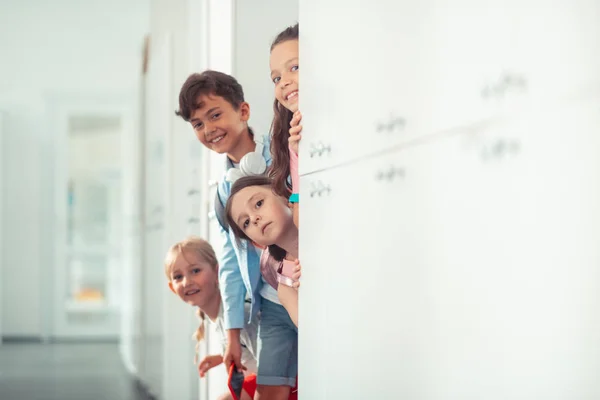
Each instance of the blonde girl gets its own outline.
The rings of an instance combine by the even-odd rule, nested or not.
[[[203,339],[205,330],[205,320],[214,325],[221,338],[224,350],[227,343],[224,326],[222,298],[219,290],[217,258],[211,245],[206,241],[200,238],[192,236],[171,246],[167,253],[164,264],[170,290],[186,303],[196,308],[201,321],[199,327],[194,336],[198,343]],[[246,369],[247,374],[243,389],[241,400],[248,400],[253,399],[256,385],[257,362],[256,364],[258,317],[249,318],[251,304],[247,303],[245,309],[245,319],[246,323],[240,334],[240,339],[242,346],[241,362]],[[204,358],[198,365],[199,374],[202,378],[211,369],[223,363],[223,355],[211,355]],[[224,393],[219,400],[232,399],[229,393]],[[196,354],[199,349],[196,345]]]

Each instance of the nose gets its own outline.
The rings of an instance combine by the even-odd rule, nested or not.
[[[291,80],[288,74],[287,73],[283,73],[281,77],[280,82],[281,87],[284,88],[291,84]]]
[[[214,132],[215,128],[216,127],[212,124],[207,122],[204,125],[204,131],[205,137],[210,135],[210,134]]]
[[[253,224],[257,225],[260,219],[260,216],[259,215],[255,215],[254,217],[253,215]]]

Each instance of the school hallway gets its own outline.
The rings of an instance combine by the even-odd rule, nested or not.
[[[247,0],[0,0],[0,400],[224,400],[232,391],[258,392],[263,399],[275,391],[305,400],[600,400],[600,0],[449,0],[445,1]],[[231,368],[231,357],[247,369],[247,377]]]
[[[0,345],[0,399],[7,400],[150,400],[124,367],[116,343],[55,343],[47,344],[37,343],[10,342]]]

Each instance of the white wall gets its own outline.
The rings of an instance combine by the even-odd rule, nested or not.
[[[246,100],[251,105],[251,115],[250,124],[256,132],[266,134],[269,130],[273,115],[274,86],[270,79],[269,57],[271,44],[277,34],[285,28],[298,22],[298,0],[262,0],[258,2],[251,0],[239,0],[235,2],[234,17],[234,39],[233,74],[243,87]]]
[[[35,121],[29,120],[25,115],[9,112],[6,115],[4,138],[4,155],[3,159],[5,171],[4,194],[3,193],[4,207],[3,229],[9,234],[3,235],[2,286],[2,301],[3,335],[39,335],[41,331],[40,299],[41,282],[39,278],[41,263],[39,251],[41,244],[38,225],[40,218],[40,149],[35,144],[36,138],[34,133],[37,127]],[[22,270],[26,265],[29,270],[27,285],[27,295],[23,294]],[[8,306],[18,301],[19,307]]]
[[[149,67],[145,82],[145,94],[143,102],[145,148],[143,201],[146,214],[142,227],[142,239],[144,243],[141,271],[143,279],[133,279],[127,283],[133,286],[141,284],[142,305],[140,327],[132,326],[131,331],[140,331],[140,338],[121,348],[125,356],[134,359],[134,366],[140,378],[154,396],[164,399],[194,399],[198,397],[198,379],[196,369],[192,362],[194,357],[194,344],[191,337],[198,325],[193,309],[179,300],[168,289],[162,263],[166,251],[171,244],[184,238],[189,232],[188,220],[192,215],[190,199],[187,193],[192,187],[191,177],[193,169],[199,167],[198,158],[200,147],[187,125],[175,115],[179,90],[182,83],[193,70],[191,66],[190,36],[192,31],[201,35],[198,25],[202,25],[199,1],[178,0],[174,1],[161,0],[153,2],[150,17],[150,40]],[[157,144],[163,149],[161,160],[153,156]],[[197,10],[199,14],[190,15],[192,9]],[[196,37],[197,42],[201,43],[201,37]],[[158,209],[162,210],[161,214],[154,213]],[[141,356],[130,356],[136,352]],[[190,25],[196,26],[188,31]]]
[[[3,113],[0,112],[0,265],[3,258],[4,246],[4,238],[3,234],[4,222],[4,202],[3,200],[6,194],[4,191],[4,165],[5,156],[3,148],[3,140],[4,136],[3,131]],[[3,321],[2,315],[3,309],[2,305],[3,303],[3,271],[0,267],[0,344],[2,343]]]
[[[3,2],[0,17],[0,109],[6,110],[5,137],[6,196],[4,229],[11,234],[5,236],[2,264],[3,272],[3,334],[14,336],[41,336],[49,331],[51,323],[47,307],[42,310],[42,304],[50,304],[52,267],[53,253],[53,191],[52,172],[53,158],[52,103],[64,97],[99,96],[135,97],[137,77],[141,68],[141,52],[143,37],[148,28],[149,0],[115,1],[90,1],[62,0],[51,2],[40,0],[30,0],[25,2]],[[28,268],[27,295],[23,294],[22,268]],[[6,307],[18,301],[19,307]]]

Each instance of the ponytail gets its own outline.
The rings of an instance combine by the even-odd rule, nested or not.
[[[192,336],[196,341],[195,349],[194,364],[198,364],[198,356],[200,343],[203,339],[205,334],[205,314],[199,307],[197,310],[197,315],[200,320],[200,324],[196,331]]]

